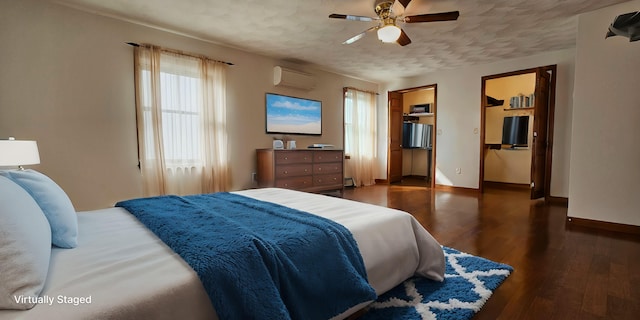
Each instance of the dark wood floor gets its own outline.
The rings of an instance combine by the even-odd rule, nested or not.
[[[432,235],[443,245],[513,266],[515,271],[496,291],[474,319],[640,319],[640,236],[566,225],[567,207],[546,204],[542,201],[530,201],[528,190],[487,189],[483,195],[465,192],[434,191],[426,187],[424,181],[405,181],[400,185],[380,185],[345,190],[344,198],[400,209],[413,214]]]

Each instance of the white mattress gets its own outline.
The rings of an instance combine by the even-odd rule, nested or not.
[[[196,274],[185,262],[123,208],[111,208],[78,213],[79,232],[78,247],[74,249],[53,248],[48,279],[41,295],[55,299],[52,305],[40,304],[27,311],[0,310],[0,319],[212,319],[217,318],[206,293]],[[326,217],[344,225],[351,231],[358,244],[367,270],[369,281],[378,294],[385,292],[415,273],[441,282],[444,271],[444,257],[440,246],[433,238],[411,215],[397,210],[336,198],[281,189],[255,189],[235,192],[256,199],[273,202]],[[91,303],[78,305],[58,303],[59,296],[76,297],[91,297]],[[359,305],[342,314],[346,316],[363,306]]]
[[[385,292],[415,274],[439,281],[443,280],[445,262],[443,253],[439,244],[419,223],[415,218],[406,212],[344,199],[275,188],[266,188],[240,191],[236,193],[257,199],[281,204],[285,206],[316,214],[328,218],[345,226],[351,231],[357,243],[365,264],[369,282],[378,294]]]

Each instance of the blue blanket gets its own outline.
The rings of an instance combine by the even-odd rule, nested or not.
[[[376,294],[367,281],[364,263],[351,233],[342,225],[321,217],[279,205],[229,193],[216,193],[181,197],[175,196],[165,196],[130,200],[117,203],[135,216],[187,262],[197,273],[205,288],[220,319],[328,319],[361,302],[375,300]]]

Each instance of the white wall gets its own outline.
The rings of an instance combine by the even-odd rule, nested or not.
[[[379,120],[381,127],[379,139],[379,157],[381,161],[379,175],[381,179],[386,179],[386,154],[388,146],[386,140],[388,128],[387,92],[430,84],[438,84],[436,148],[436,183],[444,185],[469,188],[478,188],[479,176],[480,135],[478,131],[480,127],[481,95],[481,78],[485,76],[549,65],[558,64],[558,70],[551,185],[550,195],[560,197],[567,197],[569,192],[568,180],[569,176],[569,157],[571,133],[571,118],[575,49],[568,49],[489,64],[435,72],[413,78],[400,80],[384,85],[379,100]],[[461,168],[461,174],[456,174],[455,168]]]
[[[574,217],[640,226],[640,58],[640,42],[629,42],[628,38],[621,37],[603,38],[608,26],[617,15],[640,10],[640,1],[632,1],[579,16],[573,120],[569,206],[568,215]]]
[[[18,139],[33,139],[38,141],[42,164],[31,167],[50,176],[66,190],[78,211],[111,206],[115,201],[142,196],[137,158],[132,49],[126,42],[149,43],[205,55],[237,64],[228,69],[227,82],[228,120],[233,189],[243,189],[251,186],[251,172],[255,172],[255,148],[269,148],[273,137],[265,134],[264,95],[266,91],[314,99],[323,101],[323,137],[295,137],[300,147],[313,143],[329,143],[342,147],[342,87],[349,86],[377,92],[379,85],[325,72],[288,64],[261,56],[53,4],[34,0],[0,1],[0,138],[14,136]],[[272,86],[272,72],[274,65],[284,65],[314,73],[318,81],[317,88],[309,92]]]

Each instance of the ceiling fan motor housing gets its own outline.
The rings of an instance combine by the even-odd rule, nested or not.
[[[375,11],[378,16],[382,19],[386,19],[390,18],[391,14],[391,9],[394,3],[394,1],[384,0],[377,0],[375,4]]]

